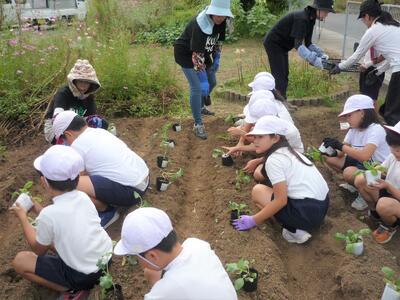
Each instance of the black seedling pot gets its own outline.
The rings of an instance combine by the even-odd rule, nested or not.
[[[176,142],[174,140],[170,139],[168,139],[167,142],[168,142],[168,146],[171,148],[174,148],[176,146]]]
[[[235,220],[239,219],[239,217],[243,215],[247,215],[248,214],[244,211],[243,211],[238,214],[238,211],[237,210],[233,210],[231,211],[230,222],[233,227],[233,223],[231,223]]]
[[[106,299],[109,300],[124,300],[123,294],[122,292],[122,288],[119,284],[115,284],[114,286],[107,290],[106,295]]]
[[[157,191],[165,191],[168,187],[170,183],[169,184],[169,180],[162,177],[157,177],[156,181]]]
[[[227,166],[232,166],[234,163],[233,159],[230,155],[226,154],[224,154],[220,157],[222,157],[222,165]]]
[[[179,132],[182,130],[181,124],[177,123],[174,123],[172,127],[174,131]]]
[[[245,292],[254,292],[257,288],[258,281],[259,277],[258,271],[256,269],[252,268],[249,268],[250,272],[253,272],[257,274],[257,277],[253,280],[255,281],[251,282],[245,280],[244,284],[243,289]]]
[[[166,168],[168,164],[168,157],[162,156],[157,156],[157,166],[160,168]]]

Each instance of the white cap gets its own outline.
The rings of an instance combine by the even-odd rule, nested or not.
[[[61,112],[55,116],[55,118],[53,122],[53,131],[55,135],[56,139],[58,139],[65,131],[68,128],[72,121],[77,115],[75,112],[71,111],[67,110],[69,111],[65,111]]]
[[[127,215],[123,223],[121,234],[121,240],[116,245],[114,249],[114,254],[119,255],[136,255],[154,248],[156,246],[166,237],[168,236],[173,229],[171,222],[167,214],[163,211],[159,209],[151,207],[137,209]]]
[[[265,116],[259,119],[256,123],[252,131],[247,134],[248,135],[261,135],[276,134],[285,136],[287,133],[289,129],[288,128],[287,122],[283,120],[276,116],[268,115],[270,116]]]
[[[249,114],[249,104],[248,104],[244,107],[243,112],[243,113],[245,116],[246,118]]]
[[[397,132],[395,133],[400,134],[400,122],[399,122],[394,126],[392,126],[384,125],[385,128],[392,131]]]
[[[253,93],[252,94],[249,100],[248,104],[250,105],[255,102],[259,100],[275,100],[275,98],[272,92],[270,91],[265,90],[261,90]]]
[[[257,122],[260,118],[264,116],[271,115],[277,116],[278,112],[277,107],[274,102],[268,99],[258,99],[258,100],[251,102],[253,103],[248,104],[248,114],[246,114],[245,121],[247,123],[253,124]]]
[[[80,172],[84,170],[84,163],[83,159],[77,151],[72,148],[68,146],[60,145],[54,145],[47,150],[43,155],[36,158],[34,162],[34,167],[39,171],[48,179],[55,181],[59,181],[74,180],[78,176]]]
[[[339,117],[343,116],[358,110],[367,109],[374,109],[374,105],[373,101],[371,97],[364,95],[359,94],[349,97],[345,103],[343,111],[339,115]]]
[[[262,72],[262,74],[261,75],[257,74],[253,81],[247,85],[252,88],[253,92],[261,90],[264,90],[271,91],[275,89],[275,80],[273,76],[270,73],[266,72]]]

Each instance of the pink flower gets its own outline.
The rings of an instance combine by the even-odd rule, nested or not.
[[[23,71],[21,70],[17,70],[16,73],[18,75],[22,75],[23,73]]]
[[[18,42],[16,39],[13,39],[9,40],[8,44],[11,46],[15,46],[19,43]]]

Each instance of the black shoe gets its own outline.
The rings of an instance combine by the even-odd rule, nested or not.
[[[203,115],[214,116],[215,114],[215,113],[208,110],[207,108],[203,107],[201,111],[202,116]]]

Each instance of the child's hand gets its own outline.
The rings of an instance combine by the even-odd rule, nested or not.
[[[378,178],[377,183],[373,184],[371,187],[378,190],[383,189],[387,189],[389,185],[389,183],[384,180],[380,179],[379,180]]]
[[[251,216],[243,215],[238,219],[233,221],[232,223],[235,229],[239,231],[246,231],[258,225],[255,222],[253,217]]]
[[[228,152],[226,154],[234,156],[240,156],[242,153],[238,148],[237,146],[231,147],[223,146],[222,148],[226,150],[228,150]]]
[[[255,171],[257,167],[260,163],[259,159],[253,159],[249,161],[248,162],[244,168],[243,169],[245,172],[251,174],[255,172],[253,171]]]
[[[242,136],[246,134],[248,132],[246,132],[240,128],[238,127],[230,127],[227,131],[230,135],[237,136]]]
[[[13,213],[20,219],[26,218],[27,217],[27,213],[23,207],[18,203],[16,203],[16,206],[13,206],[8,209]]]

